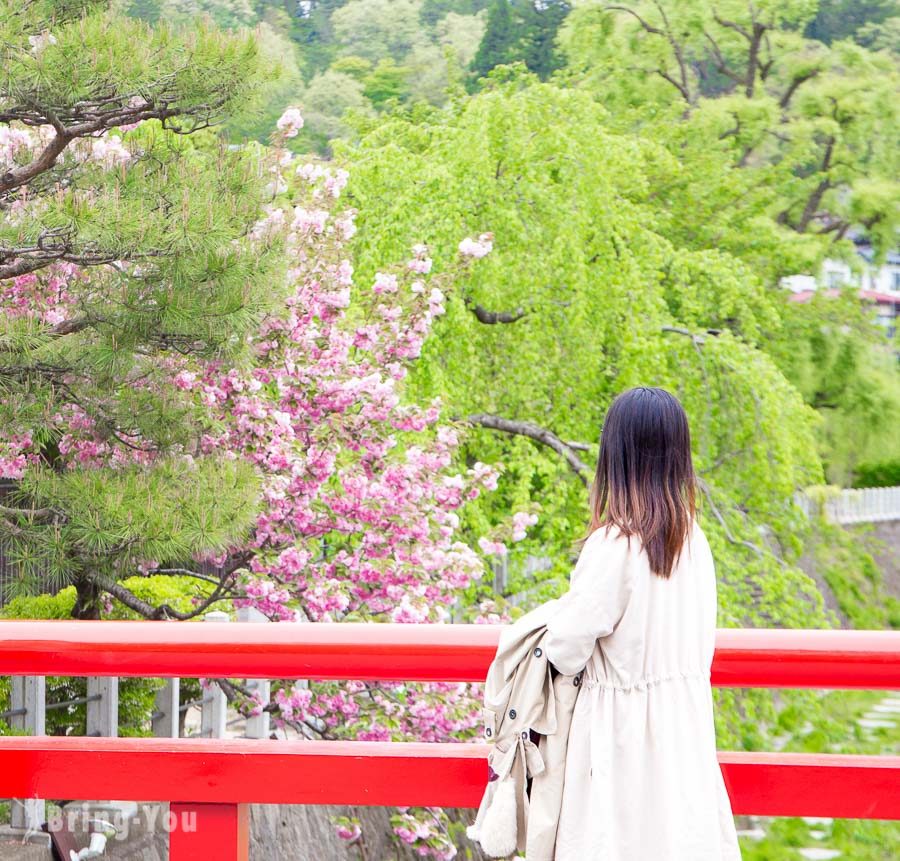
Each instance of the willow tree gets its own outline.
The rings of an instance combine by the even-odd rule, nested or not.
[[[655,181],[661,175],[676,176],[681,167],[662,146],[607,130],[608,113],[588,91],[564,90],[525,76],[423,118],[398,118],[372,128],[346,155],[354,161],[350,190],[361,211],[356,260],[364,276],[378,258],[397,253],[409,232],[429,241],[438,271],[454,258],[457,236],[492,231],[493,251],[455,290],[411,377],[417,397],[443,396],[448,410],[471,427],[467,449],[473,459],[506,463],[500,493],[483,502],[477,524],[481,534],[501,512],[538,504],[543,511],[530,548],[548,549],[558,574],[566,571],[568,542],[584,523],[585,493],[604,411],[617,391],[636,384],[666,385],[680,396],[693,419],[697,464],[703,479],[703,507],[723,573],[723,622],[808,623],[821,609],[813,584],[789,562],[797,550],[794,490],[822,479],[813,436],[815,416],[759,345],[779,323],[779,307],[747,264],[722,251],[689,248],[666,237]],[[514,579],[512,590],[528,584]]]
[[[208,131],[265,78],[251,38],[224,35],[202,25],[178,32],[124,18],[98,2],[38,0],[30,3],[4,2],[0,8],[3,60],[0,76],[0,285],[4,312],[0,328],[0,475],[15,485],[0,511],[0,536],[14,571],[13,592],[70,582],[78,588],[75,616],[97,617],[102,592],[118,593],[117,579],[133,572],[139,561],[172,566],[226,551],[245,535],[255,513],[257,481],[250,466],[226,457],[205,456],[200,443],[210,427],[207,415],[170,383],[173,371],[187,355],[240,364],[246,351],[246,334],[276,298],[274,275],[282,265],[277,243],[251,241],[248,232],[258,217],[267,182],[249,153],[231,151]],[[188,613],[153,607],[158,615],[195,615],[207,602]],[[225,575],[242,560],[226,559]],[[210,602],[222,596],[218,587],[207,594]]]

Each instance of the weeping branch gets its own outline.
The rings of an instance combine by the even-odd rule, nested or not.
[[[835,137],[828,137],[825,141],[825,147],[819,171],[825,175],[817,184],[807,199],[799,219],[796,224],[791,224],[790,212],[787,208],[776,217],[778,222],[792,227],[799,232],[804,232],[815,217],[825,193],[834,186],[828,173],[834,165],[832,162],[834,154],[835,142]]]
[[[569,448],[575,450],[581,451],[588,452],[592,451],[593,447],[587,444],[578,442],[566,441],[564,444]]]
[[[774,559],[782,566],[786,564],[783,559],[773,552],[745,539],[737,538],[732,532],[719,508],[713,503],[712,493],[707,483],[698,477],[696,483],[704,498],[709,509],[721,527],[726,540],[735,545],[746,547],[761,557],[768,556]]]
[[[698,347],[703,345],[705,342],[705,337],[690,331],[688,328],[666,325],[665,325],[661,327],[661,331],[665,333],[673,333],[682,335],[691,339],[694,345]]]
[[[704,30],[704,37],[709,42],[712,52],[713,65],[718,71],[736,83],[743,81],[742,77],[731,69],[728,65],[717,43],[709,32]]]
[[[571,469],[585,486],[589,486],[590,467],[579,458],[571,446],[562,440],[550,430],[529,421],[517,421],[490,414],[480,413],[467,416],[464,420],[473,424],[512,435],[521,435],[547,446],[555,451],[565,459]]]
[[[489,325],[500,324],[508,324],[516,322],[526,316],[526,310],[520,307],[511,312],[507,312],[489,311],[479,304],[473,303],[468,299],[466,299],[466,306],[473,312],[475,316],[481,323]]]

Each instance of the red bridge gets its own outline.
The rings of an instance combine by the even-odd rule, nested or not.
[[[0,797],[167,801],[178,822],[187,813],[196,815],[196,830],[174,830],[170,835],[171,861],[237,861],[248,858],[249,803],[477,807],[484,785],[486,748],[480,743],[403,743],[210,739],[37,737],[0,737]],[[450,625],[202,623],[44,621],[0,621],[0,675],[114,676],[482,682],[498,641],[498,627]],[[719,759],[735,814],[900,819],[900,756],[720,752]],[[742,687],[900,689],[900,632],[813,630],[719,630],[712,676],[714,686]]]

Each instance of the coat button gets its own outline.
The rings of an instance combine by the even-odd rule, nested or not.
[[[509,714],[509,718],[511,719],[515,719],[517,715],[517,713],[515,709],[510,709]]]
[[[528,731],[522,731],[521,736],[522,734],[522,738],[527,740],[528,738]]]
[[[573,681],[573,685],[575,686],[579,686],[580,682],[580,676],[576,676]]]
[[[534,651],[534,655],[539,658],[542,654],[542,650],[540,647],[536,647]]]
[[[492,735],[492,731],[491,728],[487,727],[489,728],[485,728],[485,734],[488,738],[489,737]]]

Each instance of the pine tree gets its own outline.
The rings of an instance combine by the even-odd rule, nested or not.
[[[511,61],[518,36],[517,29],[510,3],[506,0],[494,0],[488,10],[487,28],[478,50],[472,62],[472,69],[479,78],[487,75],[495,66]]]
[[[526,19],[528,25],[525,38],[523,58],[528,69],[544,80],[563,64],[563,59],[556,46],[557,32],[571,9],[571,4],[562,0],[543,0],[535,4],[528,4]]]
[[[180,366],[192,356],[228,364],[243,361],[249,330],[276,298],[279,247],[252,238],[267,182],[250,152],[230,149],[209,130],[267,77],[251,37],[221,34],[203,24],[178,32],[123,17],[97,0],[1,0],[0,13],[3,59],[0,75],[0,357],[0,476],[16,484],[0,511],[0,538],[15,575],[12,592],[72,583],[78,588],[75,616],[97,617],[101,594],[121,592],[119,581],[144,564],[177,567],[211,554],[223,554],[246,534],[256,512],[257,477],[245,463],[205,451],[204,440],[213,431],[208,416],[173,383]],[[168,609],[148,607],[146,614],[164,618]],[[223,572],[237,567],[242,560],[225,559]]]
[[[538,2],[531,0],[498,0],[489,7],[486,31],[472,64],[472,69],[478,77],[482,77],[499,65],[522,61],[530,71],[545,79],[561,65],[561,58],[556,48],[556,35],[572,6],[564,0],[545,0]]]

